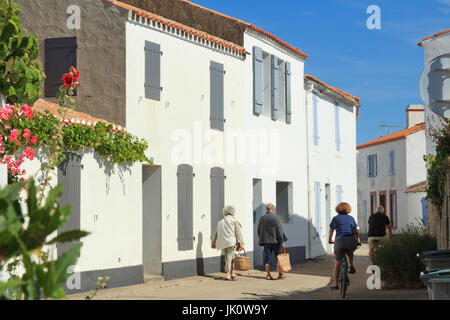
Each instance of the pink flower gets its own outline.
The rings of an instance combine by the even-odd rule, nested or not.
[[[23,114],[27,116],[29,120],[33,118],[33,112],[32,107],[28,106],[30,105],[25,104],[24,106],[23,104],[22,110]]]
[[[24,129],[24,132],[22,136],[25,138],[28,143],[31,135],[30,132],[30,130],[28,129]]]
[[[19,134],[18,135],[18,130],[16,129],[12,129],[14,130],[11,130],[9,138],[11,142],[15,142],[14,141],[18,142],[17,138]]]
[[[31,138],[31,143],[36,144],[37,144],[37,136],[35,135],[34,134]]]
[[[35,155],[35,154],[34,150],[30,147],[27,146],[25,149],[25,155],[28,159],[33,160]]]

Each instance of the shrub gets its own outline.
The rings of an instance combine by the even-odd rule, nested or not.
[[[430,235],[426,228],[422,226],[417,226],[411,224],[401,230],[401,233],[395,235],[388,240],[384,241],[373,253],[373,262],[380,267],[381,275],[381,279],[384,280],[386,288],[411,288],[422,287],[423,283],[420,279],[420,272],[426,269],[416,254],[429,250],[435,250],[437,247],[436,239]]]

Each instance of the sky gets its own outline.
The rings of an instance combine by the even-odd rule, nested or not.
[[[450,29],[450,0],[323,0],[317,1],[293,0],[191,0],[195,3],[253,24],[271,33],[310,56],[305,63],[305,74],[310,74],[330,85],[348,92],[362,100],[357,126],[357,145],[361,144],[387,134],[386,129],[380,128],[382,124],[391,126],[390,133],[406,128],[406,107],[410,104],[423,104],[419,92],[419,81],[424,65],[423,49],[417,45],[422,38],[432,35],[440,31]],[[369,5],[376,5],[380,8],[381,20],[381,29],[369,29],[366,22],[373,13],[366,13]]]

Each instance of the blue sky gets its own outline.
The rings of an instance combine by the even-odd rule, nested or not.
[[[191,0],[206,7],[243,20],[274,34],[284,41],[310,55],[305,64],[305,73],[313,75],[328,84],[349,92],[361,99],[360,115],[357,124],[357,145],[387,134],[379,125],[382,123],[402,127],[391,129],[395,131],[404,128],[406,120],[405,109],[408,104],[424,104],[420,98],[418,86],[420,76],[424,66],[423,49],[416,45],[422,38],[450,28],[450,0],[388,0],[384,1],[350,0],[326,0],[316,1],[294,0]],[[378,5],[381,10],[381,30],[369,30],[366,25],[366,21],[370,15],[365,12],[369,5]]]

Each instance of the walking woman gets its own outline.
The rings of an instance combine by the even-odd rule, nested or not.
[[[242,249],[244,244],[242,238],[241,226],[238,220],[235,219],[235,210],[233,206],[228,206],[223,209],[224,218],[218,222],[216,231],[212,239],[211,247],[224,251],[225,259],[225,268],[226,276],[225,280],[236,280],[236,276],[233,265],[234,265],[235,251]]]

